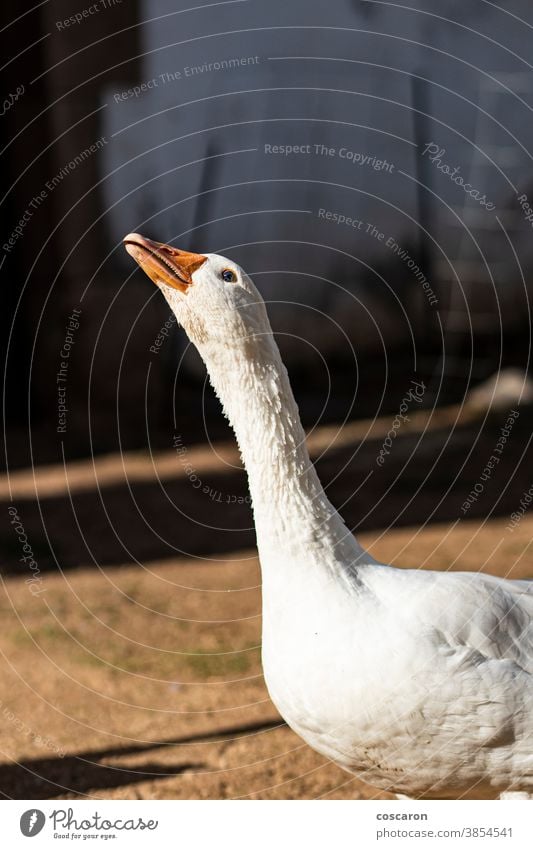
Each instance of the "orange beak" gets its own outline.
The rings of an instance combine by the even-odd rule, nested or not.
[[[123,240],[126,249],[153,282],[158,283],[162,282],[184,293],[192,283],[192,274],[207,260],[206,256],[180,250],[166,244],[153,241],[136,233],[130,233]]]

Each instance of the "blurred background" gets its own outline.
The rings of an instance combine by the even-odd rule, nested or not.
[[[133,449],[172,450],[176,433],[188,444],[231,438],[196,356],[170,318],[166,304],[124,252],[120,239],[131,230],[196,251],[224,253],[247,268],[265,297],[307,426],[394,415],[413,376],[424,382],[424,408],[460,403],[472,388],[508,366],[518,368],[517,399],[529,362],[533,218],[526,201],[533,203],[532,135],[533,73],[525,51],[531,33],[526,3],[414,4],[408,9],[393,3],[341,0],[328,6],[296,0],[290,3],[226,2],[195,7],[165,0],[74,5],[67,1],[42,4],[20,16],[6,6],[4,92],[15,97],[2,117],[3,332],[5,369],[6,463],[13,468]],[[385,523],[456,514],[460,498],[447,505],[438,502],[473,447],[453,429],[451,444],[420,443],[416,469],[397,475],[405,460],[396,450],[373,483],[372,505],[394,484]],[[410,501],[427,469],[436,494],[406,514],[394,499]],[[479,514],[509,509],[497,485],[471,508]],[[66,374],[61,375],[61,354],[72,310],[80,310]],[[165,554],[165,543],[147,530],[140,556]],[[349,490],[369,463],[362,451],[345,472]],[[55,555],[71,564],[88,557],[67,553],[61,533],[52,540]],[[250,515],[245,506],[227,525],[249,528]],[[353,523],[362,520],[362,505],[356,497],[347,507]],[[365,525],[384,525],[384,515],[371,507]],[[230,542],[252,542],[248,529]],[[201,545],[220,550],[213,537]],[[470,491],[467,468],[460,480]],[[136,519],[135,507],[120,520]],[[225,528],[226,509],[216,520]],[[119,543],[114,558],[126,556]]]
[[[253,564],[254,531],[245,478],[230,432],[199,360],[160,294],[125,252],[120,239],[131,230],[192,251],[223,253],[247,269],[267,302],[272,324],[290,374],[317,467],[331,499],[355,531],[372,533],[444,523],[458,534],[459,523],[496,521],[497,535],[487,548],[516,552],[522,574],[533,575],[526,519],[520,544],[507,528],[511,515],[527,513],[531,500],[532,386],[529,379],[533,279],[533,67],[531,59],[533,12],[527,0],[400,2],[380,0],[270,0],[230,0],[192,5],[181,0],[52,0],[24,10],[7,0],[2,8],[1,248],[4,433],[2,500],[16,505],[41,575],[90,570],[104,575],[157,563],[163,571],[183,557],[192,571],[223,559]],[[8,514],[0,529],[2,573],[22,579],[19,546]],[[243,671],[215,666],[188,669],[203,680]],[[478,568],[474,562],[436,555],[438,568]],[[233,636],[203,647],[224,654]],[[47,794],[51,785],[38,783],[24,790]],[[431,535],[425,545],[427,557],[439,547]],[[395,418],[407,402],[407,421]]]

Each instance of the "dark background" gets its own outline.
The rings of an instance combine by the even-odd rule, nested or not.
[[[377,416],[393,418],[412,378],[425,382],[424,409],[460,404],[474,386],[509,367],[529,372],[532,230],[516,198],[526,192],[533,204],[533,128],[532,11],[529,3],[444,2],[401,4],[370,2],[232,2],[192,7],[182,2],[114,2],[68,26],[60,23],[92,4],[55,0],[26,11],[10,1],[2,6],[3,96],[25,89],[0,119],[3,246],[29,207],[33,212],[12,250],[1,252],[5,443],[4,465],[9,471],[119,451],[172,449],[175,432],[190,446],[231,437],[201,366],[175,325],[156,355],[150,349],[169,315],[165,301],[123,251],[120,238],[132,229],[192,251],[225,253],[249,271],[266,299],[306,426]],[[25,521],[45,566],[108,562],[237,549],[254,543],[249,507],[226,509],[204,502],[183,479],[164,484],[149,483],[24,504]],[[461,518],[460,505],[479,477],[515,400],[482,410],[475,422],[461,420],[404,438],[385,469],[361,492],[358,488],[380,447],[371,441],[327,456],[318,467],[324,480],[336,479],[329,492],[353,527],[377,527]],[[509,514],[530,484],[531,408],[523,404],[503,461],[470,515]],[[391,162],[393,171],[352,164],[338,156],[266,155],[265,145],[320,144]],[[68,367],[66,432],[58,433],[56,372],[71,310],[82,310]],[[442,159],[496,206],[486,211],[422,153],[429,142],[443,150]],[[391,236],[426,276],[438,302],[431,304],[411,268],[383,244]],[[252,65],[187,74],[185,69],[242,57],[258,57]],[[244,497],[247,482],[237,470],[212,483]],[[321,207],[365,222],[362,231],[319,218]],[[31,199],[67,166],[67,174],[34,211]],[[207,513],[224,532],[208,535],[193,528]],[[67,165],[103,136],[103,146],[70,170]],[[370,222],[386,235],[381,242],[365,230]],[[3,558],[8,569],[11,559],[7,527]],[[146,88],[137,96],[126,93],[136,85]]]

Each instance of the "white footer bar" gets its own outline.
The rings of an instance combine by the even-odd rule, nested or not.
[[[399,849],[484,848],[489,845],[495,849],[530,849],[533,845],[532,802],[519,800],[492,802],[475,801],[395,802],[369,801],[259,801],[255,800],[191,801],[38,801],[2,801],[2,846],[43,848],[77,844],[81,846],[143,847],[201,849],[293,849],[330,849],[341,846],[345,849]]]

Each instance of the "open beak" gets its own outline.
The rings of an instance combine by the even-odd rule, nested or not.
[[[185,293],[193,281],[192,274],[207,260],[206,256],[180,250],[166,244],[153,241],[137,233],[130,233],[123,240],[126,249],[153,282],[158,283],[163,283]]]

